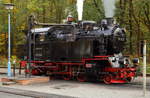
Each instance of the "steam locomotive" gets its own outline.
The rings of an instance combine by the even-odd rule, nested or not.
[[[123,83],[130,82],[136,74],[136,69],[131,63],[130,59],[128,57],[121,55],[125,45],[126,39],[125,29],[121,28],[117,24],[113,24],[113,19],[111,18],[106,19],[102,20],[100,25],[93,21],[83,21],[76,23],[72,23],[72,19],[68,19],[68,24],[47,24],[35,22],[32,16],[30,20],[30,25],[27,38],[28,38],[28,56],[27,60],[20,61],[21,66],[28,67],[25,71],[26,73],[30,73],[34,75],[50,75],[50,77],[59,77],[65,80],[76,79],[81,82],[91,80],[103,80],[106,84],[115,83]],[[34,28],[33,29],[33,25],[37,25],[43,27]]]

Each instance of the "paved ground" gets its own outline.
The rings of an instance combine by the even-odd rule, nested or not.
[[[0,87],[0,98],[74,98],[72,97],[71,97],[60,95],[45,93],[37,92],[29,90],[24,90],[12,88],[6,87]]]
[[[50,82],[46,83],[35,84],[29,85],[18,85],[18,84],[6,86],[2,85],[0,87],[2,91],[5,89],[7,91],[11,90],[22,94],[23,93],[25,93],[30,95],[41,96],[46,96],[41,98],[66,98],[66,96],[74,97],[77,98],[77,97],[82,98],[144,98],[143,96],[142,85],[142,77],[137,77],[132,83],[128,84],[115,84],[107,85],[103,83],[98,82],[96,83],[85,82],[83,83],[77,81],[73,81],[55,80],[51,80]],[[148,77],[147,80],[147,93],[145,98],[148,98],[149,98],[150,94],[150,77]],[[6,77],[6,75],[5,74],[1,75],[0,73],[0,77]],[[7,96],[7,94],[6,93],[2,93],[2,95],[6,95]],[[8,93],[8,97],[6,97],[7,98],[9,98],[9,94]],[[3,97],[2,98],[6,98],[5,97]],[[20,96],[19,98],[21,98]],[[62,96],[59,96],[60,95]]]
[[[107,85],[103,83],[93,83],[85,82],[83,83],[75,81],[71,81],[57,80],[52,80],[48,83],[44,83],[28,85],[24,86],[20,85],[16,85],[4,86],[3,87],[19,89],[23,90],[34,91],[44,93],[60,95],[76,97],[85,98],[143,98],[142,86],[141,84],[142,78],[140,77],[136,79],[135,80],[133,83],[129,84],[115,84]],[[147,94],[145,98],[149,98],[150,94],[150,78],[148,78]]]
[[[0,92],[0,98],[33,98],[31,97],[22,96],[18,95],[12,94]]]

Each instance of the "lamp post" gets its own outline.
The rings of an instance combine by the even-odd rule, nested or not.
[[[10,62],[11,58],[11,44],[10,33],[11,29],[10,20],[10,11],[13,9],[14,5],[15,4],[7,3],[3,5],[5,6],[5,7],[8,11],[8,74],[7,72],[8,77],[11,77],[11,60]]]

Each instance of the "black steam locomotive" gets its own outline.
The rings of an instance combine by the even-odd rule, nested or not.
[[[30,24],[27,37],[28,39],[27,50],[28,50],[27,54],[28,58],[20,62],[21,66],[28,68],[24,71],[27,73],[30,73],[34,75],[39,75],[43,74],[53,76],[53,77],[57,76],[61,77],[66,80],[75,79],[79,81],[86,81],[87,78],[97,80],[103,80],[106,84],[115,83],[125,83],[131,81],[135,74],[135,69],[132,65],[127,57],[122,56],[121,52],[123,51],[126,41],[126,37],[125,30],[117,25],[113,23],[113,19],[110,18],[102,20],[102,22],[98,24],[93,21],[83,21],[76,23],[72,23],[72,21],[68,21],[67,24],[53,24],[39,23],[34,20],[33,17],[30,17]],[[39,27],[34,28],[35,25]]]

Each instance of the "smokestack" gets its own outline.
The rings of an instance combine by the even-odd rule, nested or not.
[[[105,17],[108,18],[112,18],[114,15],[115,5],[115,1],[117,0],[103,0],[103,4],[105,13]]]
[[[108,27],[110,27],[114,25],[115,23],[116,25],[115,21],[116,23],[115,19],[111,18],[106,18],[101,21],[101,26],[105,28],[103,29],[108,29]]]
[[[77,7],[78,17],[78,21],[81,21],[82,19],[83,14],[82,16],[83,13],[83,6],[84,0],[77,0],[77,5],[76,3]]]
[[[112,26],[114,23],[114,19],[112,18],[104,18],[107,20],[107,24],[108,26]]]

